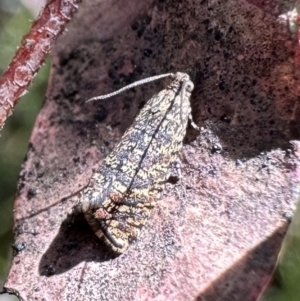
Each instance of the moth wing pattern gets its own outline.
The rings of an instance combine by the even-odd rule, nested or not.
[[[178,153],[181,149],[191,111],[190,96],[193,89],[193,84],[188,75],[184,73],[177,72],[171,76],[171,81],[168,86],[150,99],[141,110],[130,127],[126,131],[117,145],[104,161],[99,170],[94,173],[89,185],[82,192],[79,209],[85,216],[91,227],[99,238],[104,240],[107,245],[114,251],[118,253],[124,253],[132,242],[136,240],[150,216],[151,210],[155,205],[158,193],[162,188],[167,179],[170,164],[176,160]]]

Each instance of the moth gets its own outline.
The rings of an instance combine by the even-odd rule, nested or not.
[[[139,81],[110,94],[90,99],[96,100],[110,97],[139,84],[165,77],[170,77],[171,81],[168,86],[150,99],[145,105],[135,119],[133,123],[124,134],[118,144],[108,156],[100,167],[93,175],[88,185],[82,192],[76,210],[83,213],[87,221],[98,237],[103,240],[115,253],[122,253],[127,250],[130,244],[137,239],[150,216],[150,213],[156,202],[157,196],[168,179],[170,166],[178,160],[178,153],[181,149],[189,119],[192,123],[190,99],[194,86],[188,74],[178,72],[163,75]]]

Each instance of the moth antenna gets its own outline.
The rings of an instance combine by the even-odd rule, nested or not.
[[[140,85],[151,82],[156,80],[174,75],[173,73],[166,73],[168,74],[163,74],[146,78],[135,82],[124,87],[114,92],[107,94],[99,96],[93,97],[86,101],[87,102],[98,100],[101,100],[109,98],[119,94],[125,91]]]

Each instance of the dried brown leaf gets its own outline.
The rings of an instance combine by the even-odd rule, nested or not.
[[[235,0],[227,1],[129,1],[87,1],[76,16],[67,34],[60,40],[54,53],[52,81],[46,102],[37,120],[19,183],[19,192],[15,204],[15,244],[26,247],[15,255],[5,289],[16,292],[24,300],[207,300],[254,300],[271,272],[296,201],[296,189],[299,185],[299,144],[290,140],[299,138],[299,118],[294,113],[297,107],[297,86],[298,74],[293,51],[295,43],[290,37],[285,25],[278,22],[276,15],[246,1]],[[106,101],[85,103],[90,97],[112,91],[134,81],[151,75],[176,71],[187,72],[194,76],[195,89],[191,98],[194,120],[201,128],[200,133],[189,127],[181,157],[183,164],[183,184],[187,190],[185,198],[180,184],[168,184],[139,240],[124,255],[114,258],[89,228],[84,220],[71,221],[66,215],[74,203],[74,198],[68,198],[87,183],[94,169],[112,149],[141,107],[162,85],[149,84]]]

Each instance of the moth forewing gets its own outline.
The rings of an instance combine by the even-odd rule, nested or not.
[[[79,206],[80,211],[84,213],[88,222],[99,238],[103,239],[115,252],[120,253],[124,252],[132,241],[136,240],[149,217],[156,200],[158,192],[166,182],[170,165],[177,160],[177,155],[181,148],[186,131],[188,120],[191,113],[190,96],[194,86],[187,74],[179,72],[175,74],[166,74],[172,79],[169,85],[149,100],[124,134],[119,143],[105,160],[99,170],[94,173],[91,180],[92,184],[83,190]],[[108,97],[104,96],[91,99],[103,99]],[[139,82],[149,82],[147,79]],[[126,87],[119,90],[124,91]],[[118,92],[109,94],[114,95]],[[136,85],[132,83],[131,87]],[[154,79],[163,77],[159,76]]]

